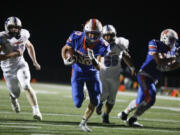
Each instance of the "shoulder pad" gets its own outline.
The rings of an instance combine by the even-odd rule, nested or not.
[[[30,34],[28,30],[24,29],[21,29],[21,36],[27,40],[30,38]]]
[[[121,47],[123,49],[128,49],[129,45],[129,40],[123,37],[118,37],[115,39],[115,43]]]
[[[73,39],[78,39],[76,38],[82,37],[80,36],[84,33],[80,31],[73,31],[73,33],[71,35]]]

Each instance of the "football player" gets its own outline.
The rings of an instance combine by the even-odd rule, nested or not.
[[[107,124],[110,123],[109,120],[109,115],[115,103],[116,96],[118,91],[118,88],[120,84],[120,73],[122,69],[121,68],[121,60],[123,59],[125,62],[129,67],[131,69],[132,75],[135,75],[135,68],[132,62],[130,54],[128,52],[129,40],[123,37],[117,37],[116,34],[116,30],[113,25],[105,25],[103,28],[103,33],[102,31],[103,37],[110,45],[110,53],[107,54],[102,62],[105,68],[102,68],[100,71],[100,77],[102,84],[103,91],[102,92],[101,97],[101,101],[97,108],[96,109],[97,114],[100,115],[102,111],[102,107],[104,103],[104,101],[106,101],[104,114],[102,115],[103,120],[102,122]]]
[[[23,52],[25,51],[25,48],[27,48],[29,56],[30,56],[36,69],[39,70],[41,68],[36,59],[35,51],[33,46],[31,42],[29,40],[30,35],[28,30],[24,29],[22,29],[22,24],[19,18],[15,17],[9,17],[5,22],[5,31],[1,32],[0,33],[0,51],[1,55],[6,55],[6,58],[8,55],[8,58],[1,61],[1,68],[3,72],[3,75],[6,81],[7,86],[9,90],[10,94],[11,105],[13,109],[16,113],[20,113],[20,106],[18,100],[18,99],[20,95],[20,88],[19,83],[25,91],[26,93],[27,98],[33,110],[33,118],[38,120],[42,120],[42,116],[40,112],[35,92],[31,86],[30,83],[30,73],[28,64],[25,60],[23,56]]]
[[[142,65],[138,73],[137,78],[139,85],[138,93],[137,96],[136,100],[131,101],[129,105],[127,107],[123,112],[118,113],[118,118],[122,119],[123,121],[127,121],[128,126],[135,126],[142,127],[143,125],[137,122],[137,118],[140,116],[152,106],[154,105],[156,98],[156,89],[155,84],[157,83],[161,76],[163,72],[169,71],[178,68],[179,66],[176,61],[174,57],[175,53],[174,49],[178,39],[178,35],[174,30],[170,29],[167,29],[162,31],[160,36],[160,40],[156,40],[154,39],[150,41],[149,40],[147,56],[145,61]],[[127,118],[129,113],[133,111],[134,109],[135,111],[133,115],[133,116],[128,119]]]
[[[74,31],[70,36],[67,41],[65,46],[62,49],[62,56],[65,65],[72,65],[72,76],[71,80],[72,88],[72,96],[74,105],[78,108],[80,108],[81,107],[84,100],[84,91],[83,93],[84,84],[86,84],[90,100],[88,106],[82,119],[82,120],[79,125],[80,129],[86,132],[90,132],[92,130],[88,128],[87,123],[88,120],[91,116],[94,111],[95,107],[99,104],[100,100],[100,95],[102,90],[102,86],[101,82],[99,78],[99,71],[102,67],[100,63],[101,59],[108,51],[109,45],[102,37],[102,26],[101,22],[97,19],[89,19],[84,26],[83,32],[78,31]],[[66,55],[66,53],[68,54],[70,55]]]

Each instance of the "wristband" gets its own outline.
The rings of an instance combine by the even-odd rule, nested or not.
[[[96,59],[92,59],[92,62],[93,66],[98,66],[98,63]]]

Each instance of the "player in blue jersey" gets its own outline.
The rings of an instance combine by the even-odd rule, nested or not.
[[[79,109],[82,105],[84,98],[84,94],[83,90],[85,82],[87,88],[90,100],[90,101],[84,115],[82,120],[79,126],[81,130],[86,131],[84,132],[89,132],[92,130],[88,128],[87,123],[88,120],[91,116],[94,111],[95,107],[99,104],[100,100],[100,95],[102,91],[102,86],[101,82],[99,78],[99,71],[102,67],[100,64],[101,58],[107,53],[109,49],[109,45],[102,37],[102,26],[101,22],[97,19],[91,19],[85,24],[83,32],[78,31],[74,31],[70,36],[67,41],[65,46],[62,49],[62,56],[65,65],[72,65],[72,76],[71,80],[72,88],[72,96],[74,105]]]
[[[177,44],[178,36],[176,32],[171,29],[167,29],[161,32],[160,40],[151,40],[148,45],[148,51],[145,62],[142,65],[137,76],[138,84],[139,82],[139,87],[137,96],[136,100],[131,101],[129,105],[127,107],[123,112],[118,113],[118,118],[122,119],[123,121],[127,121],[128,126],[135,126],[142,127],[143,125],[137,122],[137,118],[140,116],[147,110],[152,106],[154,105],[156,98],[156,89],[155,85],[156,83],[160,78],[162,74],[162,72],[169,71],[175,69],[179,67],[179,65],[176,61],[175,54],[175,45]],[[129,113],[133,111],[134,109],[135,111],[133,115],[133,116],[128,119],[127,118]]]

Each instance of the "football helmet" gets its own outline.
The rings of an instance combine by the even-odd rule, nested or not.
[[[19,18],[13,16],[13,17],[6,18],[8,19],[6,20],[4,26],[5,28],[5,32],[11,36],[12,37],[16,37],[16,38],[20,35],[20,31],[22,26],[22,24]],[[19,30],[13,30],[13,28],[17,29]]]
[[[109,44],[113,44],[115,41],[116,34],[116,30],[113,25],[105,25],[103,28],[102,33],[103,37]],[[108,36],[109,35],[109,37],[105,37]]]
[[[87,43],[94,43],[96,42],[101,38],[102,34],[102,26],[101,22],[97,19],[91,19],[89,20],[88,20],[84,26],[84,30],[83,30],[85,34],[85,38]]]
[[[172,29],[166,29],[162,31],[160,37],[160,41],[164,42],[163,43],[171,48],[175,45],[176,41],[180,38],[178,38],[178,34],[176,33],[177,32]]]

